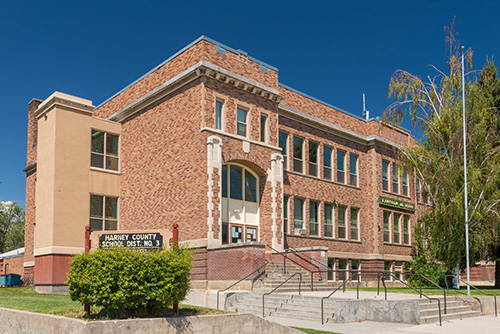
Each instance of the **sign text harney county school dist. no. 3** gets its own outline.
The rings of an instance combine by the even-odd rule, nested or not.
[[[385,197],[381,196],[379,198],[379,204],[381,205],[388,206],[396,208],[413,212],[415,211],[415,205],[412,203],[402,201]]]
[[[107,248],[124,247],[146,249],[158,249],[162,247],[163,243],[163,236],[159,233],[124,233],[120,234],[103,234],[99,236],[99,248]]]

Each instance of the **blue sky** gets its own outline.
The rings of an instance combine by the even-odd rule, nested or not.
[[[380,116],[390,102],[387,98],[389,80],[395,70],[401,68],[421,76],[435,75],[429,64],[445,69],[446,53],[443,29],[456,15],[458,38],[462,44],[474,50],[474,69],[481,69],[487,57],[494,58],[500,52],[500,2],[494,1],[217,1],[93,1],[30,1],[18,0],[0,2],[0,200],[11,200],[25,206],[25,176],[22,170],[26,166],[27,104],[33,98],[45,99],[56,90],[92,100],[96,106],[200,36],[205,35],[231,47],[244,50],[257,59],[278,67],[280,82],[352,113],[362,115],[362,93],[366,94],[367,106],[372,116]]]

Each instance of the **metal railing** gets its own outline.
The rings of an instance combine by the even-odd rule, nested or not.
[[[251,276],[253,274],[257,272],[268,264],[270,262],[267,260],[265,260],[265,263],[253,271],[243,278],[234,283],[226,288],[222,290],[218,290],[217,293],[217,310],[219,310],[219,294],[220,292],[224,292],[234,286]]]
[[[419,283],[420,297],[421,299],[423,295],[422,290],[422,279],[424,279],[431,284],[441,290],[442,290],[444,299],[444,314],[447,314],[447,294],[446,290],[439,286],[438,284],[431,280],[427,277],[421,274],[409,273],[404,273],[405,276],[418,276],[419,278]]]
[[[415,291],[420,293],[421,297],[426,297],[432,304],[432,300],[436,300],[438,302],[439,320],[440,326],[442,326],[441,306],[440,301],[438,298],[433,298],[426,295],[422,293],[420,288],[420,291],[416,289],[410,285],[406,283],[394,275],[390,273],[384,272],[381,279],[384,287],[385,293],[385,300],[387,300],[387,288],[385,282],[385,277],[388,276],[392,276],[393,278],[409,288]]]
[[[327,296],[326,297],[322,297],[321,302],[321,320],[323,325],[324,323],[324,300],[329,298],[334,294],[340,289],[343,288],[345,292],[345,286],[347,282],[353,278],[353,276],[357,275],[358,284],[357,285],[357,299],[359,299],[359,291],[360,277],[359,273],[353,273],[355,274],[351,274],[348,278],[344,280],[344,282],[331,293]]]
[[[487,296],[492,296],[494,297],[495,311],[495,317],[497,317],[497,304],[496,295],[494,294],[490,294],[486,293],[478,288],[458,278],[458,282],[461,282],[478,291]],[[457,279],[455,275],[445,275],[446,292],[449,296],[449,288],[447,280],[448,277],[452,277],[455,279]],[[479,298],[471,296],[474,298],[482,305],[481,301]]]
[[[262,299],[262,316],[265,317],[265,296],[268,295],[272,294],[274,292],[283,285],[295,276],[298,275],[299,275],[299,295],[301,295],[302,273],[295,273],[288,278],[279,285],[269,292],[263,294]]]
[[[271,249],[271,250],[275,252],[275,253],[271,253],[271,257],[274,254],[275,254],[279,255],[283,257],[283,271],[286,275],[286,261],[287,259],[292,262],[299,266],[305,270],[310,272],[311,291],[313,291],[314,287],[314,281],[313,277],[315,272],[318,272],[312,270],[308,268],[296,261],[288,257],[286,251],[284,252],[280,252],[268,245],[265,246]]]

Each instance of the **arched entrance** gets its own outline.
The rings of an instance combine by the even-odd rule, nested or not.
[[[259,177],[253,171],[242,165],[234,163],[225,163],[222,168],[222,243],[237,243],[253,241],[259,241]]]

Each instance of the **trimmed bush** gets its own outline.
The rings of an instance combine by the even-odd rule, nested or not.
[[[88,254],[77,255],[73,257],[68,278],[69,291],[71,299],[83,303],[102,307],[105,313],[111,314],[138,315],[146,312],[150,313],[169,307],[175,302],[181,302],[185,297],[189,288],[189,275],[191,267],[191,254],[188,250],[181,248],[175,248],[168,250],[146,251],[140,251],[127,248],[116,248],[112,249],[100,249]]]

